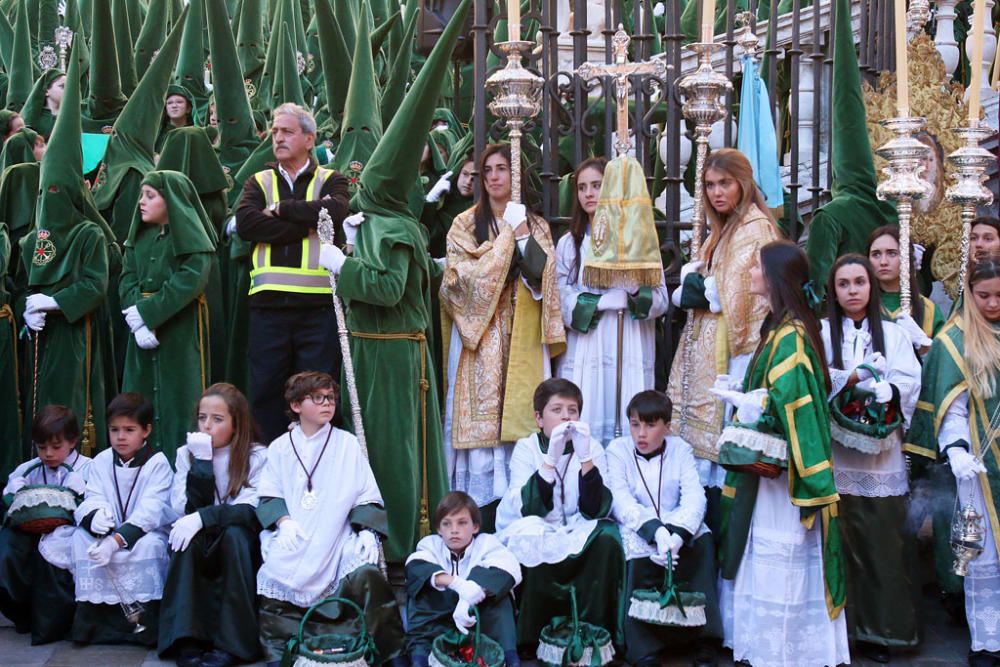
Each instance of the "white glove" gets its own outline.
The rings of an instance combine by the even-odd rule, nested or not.
[[[15,494],[23,488],[28,485],[28,480],[24,477],[15,477],[10,479],[7,485],[7,488],[11,494]]]
[[[460,600],[464,601],[470,605],[474,605],[478,604],[484,600],[486,596],[485,592],[480,585],[470,580],[455,576],[447,587],[456,592],[459,596]]]
[[[680,282],[682,286],[686,278],[690,273],[699,271],[705,264],[704,261],[697,260],[685,263],[681,268],[680,273]]]
[[[911,343],[914,347],[925,347],[931,345],[932,341],[912,318],[910,315],[905,314],[898,317],[895,321],[897,325],[901,326],[910,339]]]
[[[24,320],[27,327],[33,331],[37,332],[42,330],[45,327],[46,311],[33,311],[29,310],[24,312]]]
[[[890,402],[892,398],[892,385],[886,380],[875,381],[872,377],[855,385],[855,388],[872,393],[878,403],[885,404]]]
[[[511,202],[507,203],[503,216],[504,221],[510,226],[512,230],[516,230],[527,218],[526,207],[522,204]]]
[[[767,390],[762,388],[746,393],[735,391],[719,390],[714,387],[709,391],[722,400],[736,407],[738,421],[742,423],[752,423],[757,421],[762,415],[767,394]]]
[[[968,452],[959,447],[954,447],[947,450],[947,454],[952,471],[956,479],[960,481],[968,480],[974,478],[977,474],[987,472],[981,461]]]
[[[78,495],[84,495],[86,490],[86,483],[81,474],[73,470],[72,472],[68,473],[63,482],[62,486],[72,491]]]
[[[145,324],[136,306],[134,305],[121,311],[124,316],[127,325],[132,332],[135,332],[142,327],[146,325]]]
[[[670,552],[674,565],[679,559],[679,553],[680,549],[683,545],[683,541],[679,535],[670,533],[666,527],[661,527],[655,532],[654,537],[657,547],[657,555],[660,559],[659,564],[665,566],[667,553]]]
[[[171,530],[168,539],[170,546],[172,550],[178,552],[186,550],[195,536],[203,527],[203,522],[199,512],[195,511],[178,519]]]
[[[277,547],[282,550],[289,551],[296,549],[300,542],[304,540],[305,536],[299,524],[290,517],[281,522],[277,530],[274,540]]]
[[[236,233],[237,229],[237,224],[235,215],[229,218],[226,222],[225,227],[225,234],[230,237]]]
[[[353,246],[355,244],[358,232],[358,228],[365,220],[364,213],[360,212],[344,218],[343,227],[346,239],[346,243]]]
[[[90,528],[91,532],[97,535],[105,535],[111,531],[115,526],[114,519],[108,510],[102,508],[97,510],[92,519]]]
[[[465,601],[460,599],[452,616],[457,629],[460,633],[464,635],[468,634],[468,630],[474,626],[476,622],[475,617],[470,612],[470,604]]]
[[[340,248],[330,244],[321,244],[319,259],[319,263],[330,272],[335,274],[339,274],[346,259],[345,255]],[[349,228],[345,225],[345,231]]]
[[[618,311],[625,310],[628,306],[628,293],[623,289],[613,289],[601,296],[596,307],[600,311],[607,311],[611,310]]]
[[[880,377],[885,377],[887,366],[886,361],[882,353],[876,351],[868,355],[863,359],[862,364],[854,369],[860,382],[872,377],[871,372],[867,369],[861,367],[861,365],[868,365],[875,369]]]
[[[919,244],[912,244],[911,246],[914,258],[915,264],[915,269],[919,271],[922,267],[922,260],[926,249],[923,245]]]
[[[440,258],[432,258],[432,261],[436,264],[443,269],[446,265],[447,263],[447,259],[446,257],[442,257]]]
[[[544,458],[544,463],[554,468],[559,462],[565,450],[566,444],[570,437],[571,426],[572,422],[563,422],[553,429],[549,439],[549,444],[547,452]]]
[[[363,530],[358,533],[358,539],[356,545],[357,553],[358,557],[369,564],[376,565],[379,560],[379,556],[378,543],[375,534],[370,530]]]
[[[451,186],[450,178],[454,172],[448,171],[440,178],[427,194],[425,200],[431,203],[436,202],[440,199],[442,195],[450,191]]]
[[[103,567],[109,564],[114,553],[118,551],[121,547],[114,536],[107,536],[94,544],[87,551],[90,560],[96,567]]]
[[[188,450],[196,460],[211,461],[213,457],[212,439],[210,435],[206,433],[196,432],[188,432],[186,436],[186,443]]]
[[[592,461],[590,430],[590,426],[582,421],[570,422],[572,433],[570,437],[573,443],[574,452],[581,463],[585,462]]]
[[[675,307],[680,308],[683,291],[683,284],[675,288],[671,293],[671,302]]]
[[[722,309],[721,298],[718,289],[717,282],[714,276],[712,276],[705,279],[705,290],[704,294],[706,299],[709,303],[709,310],[713,313],[721,313]]]
[[[665,12],[665,7],[663,2],[658,2],[653,8],[652,14],[657,17],[662,16]]]
[[[734,378],[727,374],[719,374],[714,383],[713,388],[722,391],[740,391],[742,387],[742,382]]]
[[[159,346],[159,342],[154,332],[144,325],[134,332],[136,343],[141,349],[149,350],[157,348]]]
[[[60,309],[55,299],[49,296],[42,294],[32,294],[26,298],[26,311],[58,311]]]

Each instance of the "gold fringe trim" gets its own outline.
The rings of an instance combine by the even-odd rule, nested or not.
[[[634,291],[642,287],[648,287],[655,288],[661,285],[663,278],[663,270],[661,265],[639,264],[631,264],[618,266],[607,265],[595,266],[584,266],[583,281],[586,286],[604,289],[612,289],[619,288]]]

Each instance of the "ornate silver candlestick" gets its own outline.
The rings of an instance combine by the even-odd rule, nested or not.
[[[535,43],[528,41],[505,41],[496,44],[507,56],[506,66],[489,77],[486,82],[486,88],[493,98],[489,105],[490,111],[496,116],[505,120],[509,132],[511,147],[511,200],[516,203],[521,203],[521,145],[522,129],[526,120],[537,115],[541,108],[541,93],[544,82],[541,77],[524,68],[521,64],[521,58],[531,52]]]
[[[704,188],[703,177],[704,163],[707,156],[712,125],[727,116],[724,95],[732,89],[732,83],[726,76],[713,70],[712,57],[715,51],[724,48],[722,44],[711,42],[697,42],[687,46],[698,55],[699,64],[695,71],[681,78],[678,84],[683,97],[682,114],[695,123],[696,147],[696,171],[693,197],[694,205],[690,251],[690,259],[695,260],[700,251],[704,222],[703,192]],[[687,439],[690,398],[690,389],[694,334],[693,313],[689,313],[683,330],[682,383],[681,436]]]
[[[66,58],[73,41],[74,33],[72,29],[64,26],[60,26],[54,30],[54,40],[58,47],[59,51],[59,67],[61,71],[66,72],[67,68]]]
[[[993,200],[992,192],[985,187],[986,170],[996,159],[989,151],[981,147],[981,143],[991,137],[995,133],[990,127],[976,124],[977,126],[953,128],[952,132],[964,140],[965,144],[947,157],[954,170],[951,175],[956,181],[946,189],[945,196],[949,202],[958,204],[961,208],[962,231],[961,244],[961,258],[958,293],[961,295],[964,291],[970,255],[970,237],[972,224],[976,214],[977,205],[989,206]]]
[[[926,119],[919,117],[898,117],[882,120],[881,124],[897,135],[875,151],[889,163],[882,169],[886,177],[878,186],[877,195],[880,200],[890,200],[896,202],[900,229],[900,279],[901,311],[906,314],[911,313],[910,282],[910,227],[912,216],[912,202],[931,195],[931,185],[921,178],[925,162],[930,157],[930,148],[913,136],[926,126]]]

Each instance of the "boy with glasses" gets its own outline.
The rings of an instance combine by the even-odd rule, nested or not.
[[[290,417],[299,421],[270,444],[260,482],[257,516],[264,529],[261,536],[262,565],[257,576],[262,641],[268,653],[267,660],[277,663],[288,639],[295,634],[306,609],[332,595],[350,598],[364,609],[366,623],[384,662],[393,662],[403,648],[403,631],[399,611],[389,584],[378,570],[379,541],[387,532],[383,500],[373,474],[355,436],[332,425],[340,389],[329,374],[311,371],[295,374],[286,382],[285,393]],[[315,634],[350,633],[356,620],[350,610],[331,603],[310,615]]]

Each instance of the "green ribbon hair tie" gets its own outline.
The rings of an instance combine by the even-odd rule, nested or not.
[[[802,290],[805,296],[808,306],[812,309],[816,309],[823,301],[816,291],[812,280],[809,280],[802,284]]]

